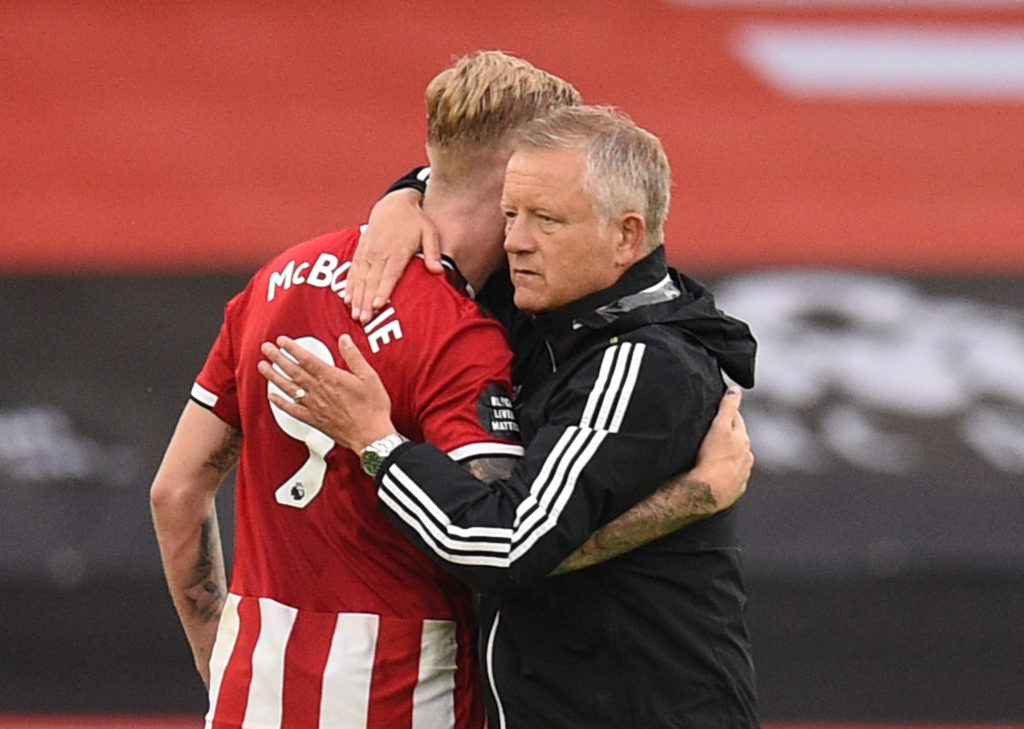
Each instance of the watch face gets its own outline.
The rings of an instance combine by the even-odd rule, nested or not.
[[[408,440],[399,434],[391,434],[368,445],[361,454],[360,459],[363,470],[372,477],[375,477],[381,466],[394,449]]]
[[[372,477],[375,477],[384,459],[380,454],[367,448],[361,455],[361,465],[364,471]]]

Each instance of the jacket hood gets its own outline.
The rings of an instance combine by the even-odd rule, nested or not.
[[[745,388],[754,387],[754,374],[757,343],[746,323],[723,312],[717,308],[711,292],[701,283],[672,269],[670,273],[678,287],[692,297],[691,301],[681,307],[677,317],[672,320],[716,356],[723,371],[732,379]]]
[[[555,349],[555,353],[572,351],[580,337],[600,332],[600,336],[613,336],[619,332],[654,323],[672,326],[680,329],[714,355],[725,374],[743,387],[749,388],[754,386],[754,368],[757,344],[746,323],[719,310],[710,291],[698,281],[666,266],[664,248],[659,248],[630,268],[614,286],[590,295],[557,310],[537,315],[536,324]]]

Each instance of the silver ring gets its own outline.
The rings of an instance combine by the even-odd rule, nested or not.
[[[296,391],[292,398],[296,404],[300,404],[302,399],[306,396],[307,393],[304,388],[299,387]]]

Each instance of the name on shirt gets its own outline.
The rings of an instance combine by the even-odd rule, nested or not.
[[[347,273],[351,266],[351,261],[340,262],[337,256],[324,252],[312,264],[308,261],[298,262],[291,260],[279,271],[272,272],[269,277],[267,297],[268,302],[273,301],[279,288],[287,291],[292,285],[308,285],[320,288],[330,288],[339,298],[343,298],[347,285]]]
[[[341,261],[333,254],[322,252],[314,262],[290,260],[281,270],[271,273],[268,281],[267,302],[273,301],[279,290],[287,290],[292,286],[305,285],[328,289],[343,300],[347,284],[347,274],[351,266],[351,261]],[[403,334],[401,324],[396,315],[394,307],[388,307],[363,327],[372,352],[377,353],[384,346],[402,338]]]

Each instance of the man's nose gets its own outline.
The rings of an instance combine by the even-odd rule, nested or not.
[[[504,247],[507,254],[527,252],[530,248],[530,240],[523,224],[518,217],[506,223]]]

